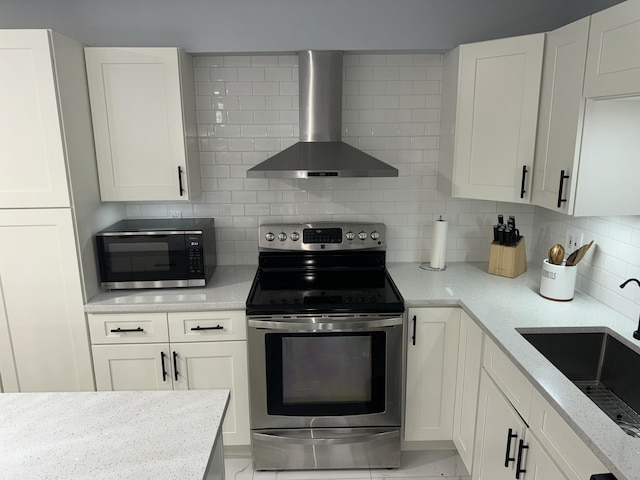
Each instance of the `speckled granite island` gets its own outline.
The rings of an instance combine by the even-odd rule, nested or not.
[[[416,263],[387,264],[392,277],[404,297],[407,308],[422,306],[432,307],[460,306],[470,315],[507,355],[534,386],[619,480],[640,480],[640,439],[630,437],[620,429],[529,343],[520,334],[517,329],[531,329],[551,327],[603,327],[623,337],[627,343],[640,349],[640,342],[631,338],[637,324],[580,291],[571,302],[555,302],[539,297],[539,288],[541,271],[538,266],[530,264],[526,273],[514,279],[487,274],[487,263],[468,264],[460,263],[449,264],[445,272],[422,271]],[[84,308],[89,313],[243,309],[255,271],[255,267],[231,267],[219,266],[207,288],[189,290],[105,292],[92,299]]]
[[[229,398],[229,390],[197,390],[199,391],[126,392],[0,393],[0,478],[8,480],[22,480],[39,478],[74,480],[78,479],[185,480],[224,479],[221,427]]]

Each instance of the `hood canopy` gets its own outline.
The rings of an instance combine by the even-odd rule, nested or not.
[[[398,177],[397,169],[341,141],[342,125],[342,51],[310,51],[299,52],[299,108],[300,142],[271,157],[247,171],[247,177],[256,178],[297,178],[320,177]]]

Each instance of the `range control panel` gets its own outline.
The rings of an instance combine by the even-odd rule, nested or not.
[[[259,251],[270,250],[307,251],[331,251],[346,250],[369,249],[386,250],[386,228],[384,224],[378,223],[316,223],[312,224],[283,224],[263,225],[259,226]]]

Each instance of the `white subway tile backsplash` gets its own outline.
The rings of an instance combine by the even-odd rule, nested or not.
[[[528,205],[453,199],[436,190],[439,146],[443,55],[427,53],[350,54],[344,54],[343,115],[343,140],[398,168],[398,178],[253,179],[246,178],[246,169],[296,142],[298,135],[298,60],[296,55],[216,55],[195,57],[195,70],[203,196],[185,207],[185,214],[216,217],[219,264],[257,264],[257,226],[262,223],[324,221],[383,221],[389,229],[388,261],[427,261],[430,253],[433,220],[442,214],[449,222],[447,261],[488,261],[489,246],[497,213],[516,215],[519,230],[527,237],[528,259],[540,263],[551,245],[564,242],[567,226],[571,225],[585,232],[585,241],[595,239],[595,245],[579,267],[578,288],[632,318],[637,318],[640,302],[640,288],[620,290],[618,284],[628,277],[640,277],[640,216],[629,217],[573,218]],[[169,206],[160,204],[129,204],[126,211],[128,217],[167,216]]]

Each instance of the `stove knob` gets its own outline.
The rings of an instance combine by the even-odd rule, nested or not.
[[[363,241],[367,239],[367,233],[363,231],[362,231],[358,234],[358,238]]]
[[[268,242],[272,242],[275,238],[275,235],[271,232],[267,232],[269,233],[265,234],[265,238]]]
[[[370,236],[372,240],[378,240],[380,237],[380,233],[376,231],[372,231],[374,232],[371,232]]]
[[[290,239],[295,242],[299,240],[300,236],[298,232],[292,232],[290,235]]]
[[[283,232],[282,232],[278,234],[278,239],[281,241],[285,241],[287,238],[287,234]]]
[[[350,241],[354,240],[355,236],[355,234],[351,231],[350,231],[345,234],[346,239]]]

